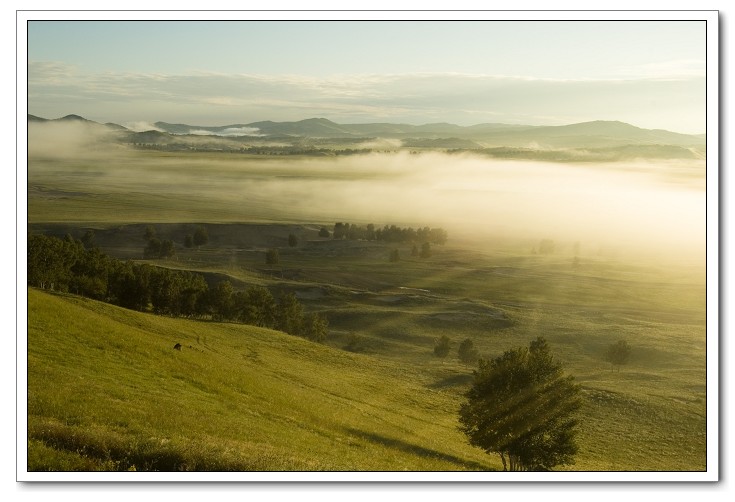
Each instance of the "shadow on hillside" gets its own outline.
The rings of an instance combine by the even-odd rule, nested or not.
[[[471,374],[455,374],[436,381],[428,386],[429,388],[436,389],[445,389],[451,387],[468,386],[473,380],[474,376]]]
[[[402,440],[388,437],[373,433],[351,428],[343,429],[348,433],[363,439],[408,453],[424,457],[453,463],[460,467],[469,470],[474,470],[485,471],[492,470],[485,465],[472,461],[465,460],[458,457],[409,443]]]

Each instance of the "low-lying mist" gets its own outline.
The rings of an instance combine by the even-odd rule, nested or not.
[[[67,159],[87,159],[92,158],[105,159],[112,155],[122,156],[126,154],[128,150],[114,141],[117,131],[97,123],[78,120],[69,120],[61,122],[54,121],[44,122],[28,122],[28,152],[29,158]]]
[[[124,153],[117,146],[89,148],[92,142],[66,141],[64,134],[29,138],[29,182],[68,190],[95,187],[98,193],[141,193],[164,197],[182,204],[217,207],[217,221],[246,221],[266,219],[330,224],[339,221],[362,224],[445,227],[451,238],[485,240],[497,237],[527,239],[531,242],[547,238],[562,242],[580,242],[582,250],[614,249],[703,262],[706,249],[706,168],[704,160],[570,164],[496,160],[468,155],[433,153],[401,153],[315,158],[288,156],[275,158],[230,154],[201,154],[181,153],[165,155],[129,150]],[[86,159],[86,171],[97,178],[88,180],[68,162],[66,177],[49,157]],[[197,222],[209,219],[207,214],[198,214]]]
[[[294,164],[291,176],[244,181],[243,193],[266,194],[297,209],[305,215],[332,215],[336,218],[378,223],[383,222],[418,226],[443,226],[456,237],[485,239],[497,236],[535,240],[545,238],[586,244],[587,249],[615,249],[659,254],[675,258],[703,257],[706,245],[706,199],[704,162],[637,162],[571,165],[525,161],[507,161],[434,153],[415,155],[404,153],[322,161],[301,161]]]

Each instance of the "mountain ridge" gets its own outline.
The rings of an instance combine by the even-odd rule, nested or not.
[[[626,160],[637,158],[664,159],[702,159],[706,157],[706,135],[688,135],[660,129],[645,129],[621,121],[599,120],[557,126],[517,125],[497,123],[484,123],[466,126],[440,122],[419,125],[379,122],[359,124],[340,124],[320,116],[297,121],[276,122],[271,120],[215,126],[205,126],[156,121],[149,130],[138,131],[113,123],[102,124],[74,114],[51,120],[28,114],[28,122],[38,124],[80,124],[104,133],[115,142],[146,149],[247,152],[258,154],[283,154],[332,155],[367,152],[373,150],[387,151],[410,150],[414,152],[424,150],[460,152],[470,152],[497,157],[517,159],[521,158],[562,162]]]
[[[687,134],[661,129],[646,129],[625,122],[613,120],[596,120],[560,125],[546,125],[491,123],[480,123],[466,126],[445,122],[426,123],[416,125],[412,124],[388,122],[340,123],[321,117],[313,117],[296,121],[274,121],[270,120],[214,126],[208,126],[158,121],[153,124],[161,132],[172,134],[191,134],[191,131],[210,131],[214,133],[227,130],[247,128],[265,130],[269,133],[283,134],[287,132],[309,136],[318,137],[313,135],[321,131],[333,134],[361,135],[369,131],[375,133],[383,131],[406,134],[420,132],[430,133],[451,132],[499,131],[504,130],[516,132],[550,132],[568,134],[586,134],[639,133],[643,131],[649,134],[673,135],[686,138],[704,138],[706,134]],[[80,121],[121,129],[131,130],[121,125],[110,122],[104,124],[87,119],[79,115],[71,114],[55,119],[49,119],[28,113],[28,121],[39,122]]]

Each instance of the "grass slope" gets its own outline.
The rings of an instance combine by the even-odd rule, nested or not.
[[[28,470],[146,470],[269,471],[273,470],[400,471],[496,470],[496,460],[467,445],[456,427],[456,399],[452,394],[426,387],[412,370],[402,365],[334,349],[272,331],[241,325],[190,321],[142,314],[81,298],[55,295],[28,289]],[[172,348],[177,341],[184,346],[180,352]]]

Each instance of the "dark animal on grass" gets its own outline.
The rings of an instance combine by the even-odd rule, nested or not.
[[[181,345],[180,343],[176,343],[174,346],[175,351],[176,350],[179,350],[180,351],[182,346]]]

